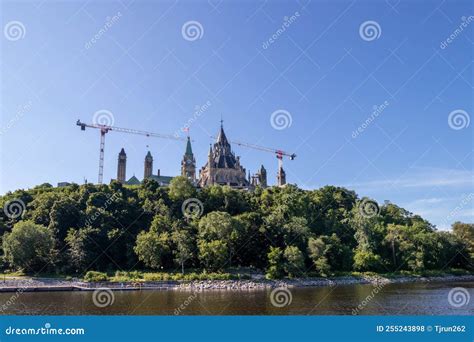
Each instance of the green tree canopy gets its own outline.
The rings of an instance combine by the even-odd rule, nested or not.
[[[36,224],[31,221],[23,221],[15,224],[11,232],[4,235],[2,245],[4,253],[4,259],[13,267],[22,269],[28,272],[35,271],[48,270],[50,263],[54,261],[54,239],[51,230],[46,227]]]

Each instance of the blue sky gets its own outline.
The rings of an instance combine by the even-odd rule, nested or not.
[[[163,133],[184,135],[180,128],[189,123],[198,168],[205,163],[211,135],[216,134],[222,116],[228,138],[286,150],[298,154],[294,161],[284,160],[288,181],[309,189],[330,185],[346,186],[381,202],[389,200],[425,217],[444,230],[455,220],[471,221],[474,216],[473,125],[470,121],[473,111],[473,5],[468,1],[178,1],[1,1],[1,138],[2,162],[0,193],[44,183],[97,181],[99,137],[97,130],[82,131],[75,125],[76,119],[91,123],[96,112],[106,110],[112,114],[114,125]],[[123,146],[128,154],[127,176],[143,176],[143,160],[148,148],[153,153],[155,173],[159,167],[162,175],[178,175],[185,143],[111,132],[106,137],[104,182],[116,177],[117,154]],[[234,146],[244,166],[254,172],[262,163],[267,167],[270,184],[275,182],[277,162],[272,154]],[[288,120],[270,121],[275,116]]]

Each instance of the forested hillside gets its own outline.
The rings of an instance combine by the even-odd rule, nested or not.
[[[21,269],[29,273],[44,272],[82,275],[87,271],[143,270],[147,269],[174,272],[201,269],[208,271],[220,271],[233,267],[250,267],[265,271],[270,278],[316,275],[328,276],[340,271],[371,271],[385,273],[403,270],[416,271],[453,268],[472,269],[474,224],[454,223],[452,232],[437,231],[429,222],[393,204],[378,205],[368,198],[360,198],[353,192],[340,187],[328,186],[312,191],[302,190],[294,186],[259,188],[252,192],[217,186],[196,190],[185,178],[176,177],[169,187],[161,187],[154,181],[146,181],[143,185],[130,187],[114,182],[109,185],[72,185],[61,189],[45,184],[26,191],[19,190],[0,197],[0,224],[4,269]]]

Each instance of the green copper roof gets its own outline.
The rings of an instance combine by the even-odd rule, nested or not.
[[[173,177],[169,176],[163,176],[151,175],[150,178],[158,182],[162,183],[169,184]]]
[[[191,156],[193,155],[190,139],[190,137],[187,138],[186,150],[185,155]]]
[[[126,183],[128,185],[140,185],[141,183],[136,176],[132,176]]]

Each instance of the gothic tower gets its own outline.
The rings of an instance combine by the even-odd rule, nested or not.
[[[145,158],[144,165],[144,179],[148,178],[152,175],[153,165],[153,158],[150,152],[149,150]]]
[[[126,177],[126,154],[124,150],[124,148],[122,148],[118,156],[117,178],[117,181],[121,183],[125,183]]]
[[[188,135],[187,141],[185,155],[184,153],[183,159],[181,163],[181,175],[185,177],[186,177],[193,182],[196,180],[196,176],[195,172],[196,168],[196,164],[192,149],[190,138]]]
[[[266,188],[267,186],[267,172],[263,165],[262,164],[260,170],[258,174],[259,183],[261,187]]]
[[[280,166],[277,175],[277,185],[280,186],[284,186],[286,183],[286,174],[282,166]]]

